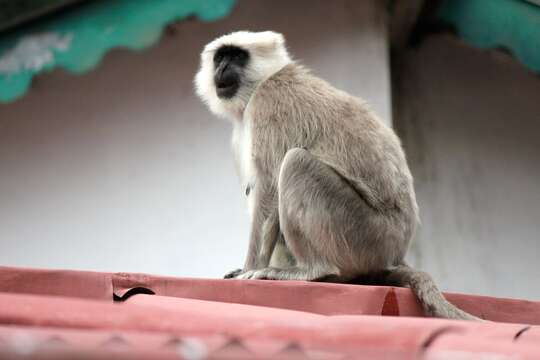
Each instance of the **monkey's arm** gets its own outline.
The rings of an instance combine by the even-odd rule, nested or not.
[[[253,210],[250,239],[248,250],[244,267],[244,271],[262,268],[269,266],[270,260],[280,233],[278,209],[277,204],[276,193],[271,185],[265,184],[261,181],[257,181],[254,190],[250,195],[254,197],[251,201],[253,201]]]
[[[273,196],[267,192],[259,195],[254,200],[254,206],[248,250],[245,262],[243,269],[236,269],[225,274],[224,279],[235,278],[249,270],[254,270],[268,267],[280,236],[279,217],[277,203],[273,200]],[[250,196],[254,196],[259,192],[256,190],[251,192]],[[268,203],[272,204],[270,209],[268,209]]]

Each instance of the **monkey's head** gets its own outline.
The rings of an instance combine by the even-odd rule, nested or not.
[[[245,108],[249,101],[253,92],[260,83],[281,69],[291,61],[286,49],[284,37],[280,34],[271,31],[259,32],[240,31],[219,37],[206,45],[201,55],[201,66],[195,78],[196,92],[215,114],[235,119],[241,119]]]

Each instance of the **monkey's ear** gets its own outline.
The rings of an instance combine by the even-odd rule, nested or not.
[[[275,38],[275,42],[277,46],[286,44],[285,43],[285,39],[284,36],[280,33],[276,33],[274,32],[273,34]]]
[[[285,43],[285,39],[283,35],[280,33],[276,33],[276,40],[278,44],[283,44]]]
[[[279,33],[272,31],[265,31],[261,33],[258,34],[262,35],[260,39],[264,41],[268,44],[272,44],[276,46],[282,46],[285,44],[285,40],[284,36],[280,33]]]

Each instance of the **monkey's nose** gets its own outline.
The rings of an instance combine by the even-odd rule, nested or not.
[[[216,74],[215,79],[216,87],[219,88],[225,88],[234,85],[238,82],[238,76],[234,70],[232,70],[229,66],[222,71],[220,71]]]
[[[216,72],[214,80],[216,85],[217,93],[219,97],[229,98],[234,96],[239,87],[239,75],[230,67],[226,67],[222,70]]]
[[[216,81],[216,87],[219,89],[227,88],[235,85],[237,81],[236,79],[232,77],[228,77],[224,78],[222,77]]]

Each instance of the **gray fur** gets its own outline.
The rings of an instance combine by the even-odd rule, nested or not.
[[[429,315],[457,319],[474,319],[474,317],[456,308],[445,300],[429,275],[415,270],[405,265],[404,258],[418,223],[418,211],[412,179],[400,142],[393,130],[380,121],[362,100],[337,89],[313,75],[305,68],[292,61],[256,86],[250,81],[251,93],[239,120],[250,124],[252,142],[250,152],[256,174],[248,195],[254,202],[249,248],[243,270],[233,271],[225,276],[244,279],[317,280],[330,278],[334,281],[344,282],[374,273],[386,272],[385,282],[410,286]]]

